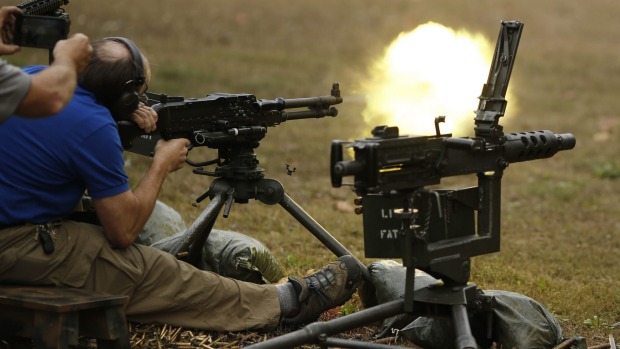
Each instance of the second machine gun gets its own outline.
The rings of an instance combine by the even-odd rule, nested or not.
[[[504,115],[507,102],[505,96],[523,25],[517,21],[506,21],[502,24],[487,83],[483,87],[474,123],[475,136],[458,138],[440,132],[440,123],[446,119],[442,116],[435,118],[435,136],[400,136],[398,127],[378,126],[372,132],[373,137],[348,143],[335,140],[332,144],[331,186],[340,187],[344,176],[354,176],[353,186],[359,197],[364,220],[366,257],[394,258],[406,255],[401,246],[412,247],[416,267],[442,279],[447,284],[465,284],[469,279],[469,257],[500,251],[500,198],[502,172],[512,163],[548,158],[560,151],[573,149],[576,143],[573,134],[557,134],[547,130],[504,134],[498,119]],[[475,174],[478,178],[478,186],[459,190],[429,190],[424,187],[439,184],[443,177]],[[403,225],[413,231],[413,244],[395,244],[393,240],[403,238],[400,231]],[[343,143],[354,149],[355,160],[342,161]],[[396,219],[395,214],[406,221]]]
[[[410,312],[426,309],[451,317],[455,332],[455,348],[476,348],[476,342],[471,333],[467,312],[485,310],[489,315],[494,301],[486,296],[473,284],[469,282],[471,257],[500,251],[501,180],[504,170],[512,163],[548,158],[560,151],[573,149],[576,143],[573,134],[557,134],[547,130],[504,134],[498,119],[504,115],[506,104],[505,96],[523,25],[517,21],[503,21],[488,78],[480,96],[474,123],[475,137],[458,138],[440,132],[439,125],[445,117],[436,117],[435,122],[436,134],[431,136],[401,136],[397,127],[378,126],[372,131],[373,137],[352,142],[347,145],[354,149],[355,159],[348,161],[342,160],[342,141],[332,142],[331,171],[332,186],[340,187],[344,176],[354,176],[353,186],[358,196],[359,212],[363,214],[365,255],[370,258],[402,258],[407,271],[404,310]],[[478,186],[462,189],[428,189],[424,187],[439,184],[443,177],[476,174]],[[442,281],[444,287],[414,290],[415,267]]]
[[[378,126],[373,129],[372,137],[349,142],[333,140],[330,163],[332,187],[341,187],[344,176],[353,176],[353,187],[357,196],[357,212],[363,215],[365,257],[371,258],[401,258],[406,269],[404,299],[387,302],[335,320],[313,323],[298,331],[255,344],[250,348],[283,349],[310,343],[320,343],[323,347],[364,348],[384,348],[388,346],[327,337],[356,327],[403,313],[451,318],[455,334],[455,349],[475,349],[478,344],[471,331],[469,314],[484,313],[486,325],[481,340],[491,342],[493,298],[486,295],[469,281],[471,257],[500,251],[501,179],[504,171],[511,163],[548,158],[560,151],[573,149],[577,141],[572,134],[557,134],[547,130],[504,134],[498,119],[504,115],[506,104],[505,97],[523,26],[520,21],[502,21],[489,75],[481,93],[474,123],[475,137],[458,138],[440,132],[439,125],[445,117],[435,118],[436,135],[422,136],[399,135],[398,127]],[[425,187],[439,184],[443,177],[476,174],[478,186],[462,189],[429,189]],[[415,269],[420,269],[443,282],[414,290]],[[343,149],[345,145],[353,150],[354,160],[343,160]]]
[[[247,203],[252,198],[269,205],[279,204],[334,253],[337,257],[351,253],[333,237],[286,194],[282,185],[276,180],[266,178],[254,151],[266,135],[269,127],[274,127],[286,121],[337,116],[338,110],[333,106],[342,103],[339,84],[334,83],[329,95],[287,99],[282,98],[268,99],[258,99],[252,94],[213,93],[201,98],[170,97],[166,95],[148,93],[149,103],[158,114],[157,133],[152,135],[142,133],[135,125],[127,121],[119,121],[119,131],[124,148],[128,151],[150,156],[158,139],[188,138],[192,147],[206,147],[217,150],[217,158],[201,162],[187,161],[196,174],[215,177],[208,190],[195,201],[199,203],[208,197],[210,201],[208,205],[186,231],[159,242],[154,247],[175,246],[166,250],[179,258],[199,267],[204,259],[200,255],[220,209],[224,209],[223,216],[228,218],[233,203]],[[215,170],[208,171],[203,168],[215,164]],[[171,244],[169,239],[174,239],[175,243]]]

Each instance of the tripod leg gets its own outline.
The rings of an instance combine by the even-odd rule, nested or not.
[[[319,321],[310,324],[296,331],[281,335],[249,346],[246,348],[259,349],[284,349],[295,348],[304,344],[311,344],[320,343],[322,338],[347,331],[391,317],[402,313],[404,309],[404,301],[400,299],[381,304],[370,308],[365,309],[349,315],[323,322]]]
[[[455,348],[460,349],[477,349],[477,344],[472,334],[467,313],[466,305],[461,304],[451,305],[452,316],[452,320],[455,332],[456,338],[455,344]]]
[[[351,255],[351,253],[317,222],[286,194],[285,193],[279,204],[286,210],[299,222],[338,257],[345,255]]]
[[[366,266],[351,253],[338,241],[317,222],[307,213],[292,199],[284,192],[283,199],[279,202],[282,207],[330,250],[338,257],[345,255],[349,255],[353,256],[362,268],[365,280],[370,280],[370,276]]]
[[[186,239],[180,252],[188,251],[186,261],[195,266],[197,266],[200,258],[202,249],[214,225],[216,218],[226,201],[226,192],[220,192],[212,198],[208,206],[204,209],[196,220],[192,224],[185,233]]]

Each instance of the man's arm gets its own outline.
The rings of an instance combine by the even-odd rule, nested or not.
[[[167,141],[161,139],[156,146],[152,164],[147,172],[136,188],[107,198],[93,199],[93,203],[107,239],[112,245],[121,248],[129,247],[141,231],[151,214],[164,181],[168,174],[181,168],[187,158],[188,147],[190,143],[188,139],[175,139]]]
[[[64,108],[71,98],[77,85],[77,75],[88,63],[92,49],[87,37],[82,34],[77,34],[66,40],[62,40],[57,43],[53,51],[54,59],[53,63],[47,68],[32,76],[31,84],[27,94],[14,113],[23,117],[40,117],[52,115],[57,113]]]

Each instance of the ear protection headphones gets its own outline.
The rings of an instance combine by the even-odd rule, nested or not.
[[[126,118],[137,109],[140,101],[140,97],[137,88],[145,84],[145,74],[142,57],[136,45],[129,39],[121,37],[108,37],[104,39],[107,40],[114,41],[122,44],[127,47],[131,54],[132,58],[137,70],[137,76],[125,83],[118,99],[111,104],[109,108],[115,118]]]

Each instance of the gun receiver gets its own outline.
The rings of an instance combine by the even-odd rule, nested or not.
[[[233,146],[248,146],[256,149],[259,141],[265,137],[268,127],[273,127],[285,121],[329,116],[336,117],[339,111],[332,105],[343,103],[338,83],[332,85],[331,95],[325,96],[289,99],[277,98],[272,100],[264,99],[256,99],[255,95],[247,94],[213,93],[201,98],[170,97],[165,95],[149,94],[149,102],[158,115],[157,136],[145,135],[133,124],[126,122],[119,122],[119,131],[123,145],[126,150],[149,156],[159,136],[164,139],[181,138],[188,138],[195,147],[204,146],[215,149],[220,149]],[[137,136],[148,139],[150,146],[133,147]],[[300,111],[286,111],[294,108],[308,108]]]
[[[342,141],[332,142],[332,166],[331,178],[333,187],[340,187],[344,176],[355,176],[354,187],[359,195],[387,192],[391,190],[403,190],[439,184],[442,177],[481,173],[492,171],[499,172],[507,168],[510,163],[527,161],[552,157],[556,152],[574,148],[576,142],[573,134],[556,134],[548,130],[511,133],[504,136],[499,144],[490,143],[482,139],[470,138],[454,138],[449,135],[421,136],[399,136],[397,127],[378,126],[372,132],[374,137],[355,141],[347,145],[354,149],[355,160],[342,161]]]

